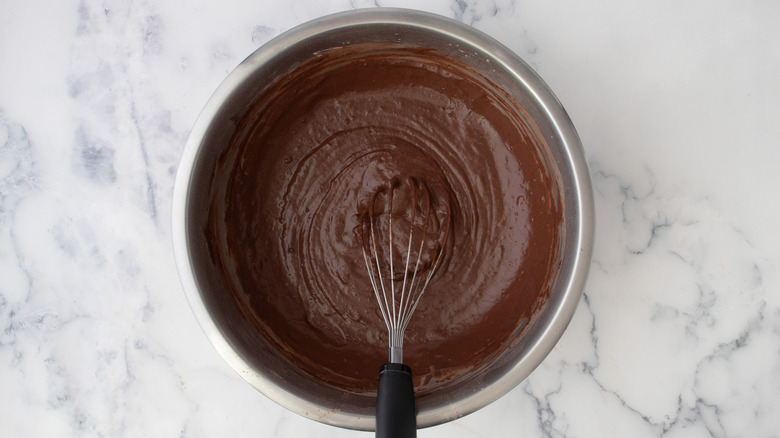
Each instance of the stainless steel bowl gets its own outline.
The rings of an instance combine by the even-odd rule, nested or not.
[[[180,161],[173,196],[173,242],[179,275],[192,310],[203,329],[217,350],[239,375],[265,395],[288,409],[320,422],[353,429],[374,430],[374,397],[342,391],[316,381],[294,368],[260,336],[242,316],[225,288],[211,260],[203,228],[208,212],[208,196],[217,158],[236,131],[234,120],[246,111],[266,85],[318,51],[328,48],[366,42],[390,42],[436,49],[475,67],[511,93],[533,121],[548,144],[552,162],[559,166],[563,191],[565,234],[562,265],[555,288],[543,309],[536,315],[523,334],[523,342],[518,342],[497,361],[455,386],[431,393],[417,400],[419,428],[449,421],[470,413],[496,400],[517,385],[537,367],[556,344],[570,321],[581,295],[590,261],[594,226],[594,211],[590,179],[580,140],[571,121],[559,102],[539,76],[515,54],[489,36],[456,21],[424,12],[396,9],[372,9],[341,13],[314,20],[282,34],[254,52],[227,77],[204,107],[193,128]]]

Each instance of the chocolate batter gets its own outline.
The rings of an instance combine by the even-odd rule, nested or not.
[[[467,65],[438,52],[392,45],[364,44],[324,51],[277,80],[239,122],[239,130],[221,159],[229,174],[226,193],[212,198],[212,213],[206,228],[216,263],[237,280],[231,293],[261,334],[301,370],[351,392],[375,391],[379,366],[387,360],[387,331],[369,281],[361,250],[360,222],[372,196],[393,181],[414,181],[428,192],[437,232],[446,227],[447,236],[440,265],[409,325],[404,340],[404,360],[413,370],[418,395],[452,382],[496,358],[508,344],[515,341],[539,306],[544,304],[557,271],[562,230],[562,210],[556,173],[546,165],[544,144],[513,99]]]

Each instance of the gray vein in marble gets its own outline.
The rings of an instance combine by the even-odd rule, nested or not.
[[[136,129],[141,155],[143,161],[145,172],[147,203],[148,212],[156,225],[159,225],[158,220],[158,210],[155,195],[155,187],[150,170],[150,163],[147,151],[147,146],[144,137],[144,133],[138,121],[136,105],[134,100],[132,100],[131,109],[131,120]],[[132,87],[129,94],[133,95]]]
[[[32,293],[33,275],[30,271],[16,236],[14,210],[25,197],[39,189],[38,177],[34,169],[30,140],[24,127],[8,120],[0,109],[0,169],[0,248],[9,248],[0,252],[0,260],[5,267],[3,279],[0,283],[0,305],[3,334],[0,338],[0,345],[14,344],[17,331],[27,323],[24,319],[20,320],[17,313],[22,303],[26,302]],[[20,353],[15,350],[16,361],[20,358]],[[18,269],[16,273],[13,272],[14,268]]]
[[[379,0],[350,0],[350,6],[352,9],[356,9],[372,7],[379,7],[386,6],[381,4]]]
[[[150,147],[171,134],[165,132],[166,123],[157,119],[165,114],[148,114],[148,106],[139,107],[139,102],[144,102],[141,95],[148,92],[144,85],[147,80],[141,72],[131,66],[138,61],[142,63],[159,56],[164,46],[164,22],[158,14],[141,9],[137,11],[116,9],[106,10],[89,5],[83,2],[80,6],[79,30],[74,47],[74,59],[86,61],[75,65],[70,96],[84,105],[88,116],[81,123],[79,138],[98,137],[97,132],[105,132],[104,136],[114,137],[82,149],[82,159],[99,163],[88,163],[88,170],[95,170],[89,164],[100,164],[99,172],[88,171],[87,175],[99,181],[115,182],[108,175],[108,162],[114,156],[111,152],[112,143],[132,141],[136,145],[142,166],[143,190],[147,213],[155,224],[160,225],[156,177],[152,174],[154,164],[150,155]],[[109,43],[95,43],[96,39],[107,39],[106,29],[110,29],[114,38],[123,42],[119,49],[127,53],[122,57],[115,57],[111,52],[118,49]],[[104,127],[95,126],[91,120],[101,118],[98,113],[104,114],[102,118],[113,122],[115,128],[110,132]],[[130,17],[134,13],[144,14],[144,18],[136,27]],[[123,131],[132,137],[119,138],[115,136]],[[97,59],[97,68],[90,67],[91,59]],[[160,137],[150,143],[149,136]]]
[[[91,137],[84,125],[81,125],[76,132],[74,144],[75,153],[75,165],[83,170],[85,175],[91,180],[97,183],[104,184],[111,184],[115,183],[117,178],[114,163],[115,150],[106,142]]]
[[[704,389],[699,383],[702,373],[720,358],[728,358],[746,346],[754,335],[767,331],[763,326],[765,302],[761,297],[763,286],[762,268],[753,247],[727,219],[714,214],[708,200],[704,197],[691,202],[659,188],[652,171],[627,178],[600,168],[599,163],[594,163],[594,188],[602,206],[618,209],[617,213],[602,209],[598,212],[608,224],[619,228],[602,228],[601,238],[625,249],[619,259],[603,259],[603,248],[594,255],[594,273],[614,276],[640,260],[656,263],[659,269],[676,263],[683,265],[693,281],[690,286],[672,285],[681,291],[676,297],[665,291],[657,297],[647,296],[648,327],[677,330],[684,345],[691,345],[692,351],[684,353],[680,366],[690,367],[692,377],[679,387],[675,410],[662,417],[644,411],[634,396],[628,398],[616,392],[607,370],[602,369],[600,341],[603,321],[614,327],[614,316],[603,312],[592,301],[610,298],[598,289],[598,280],[591,283],[584,297],[585,308],[593,315],[594,324],[591,335],[597,360],[584,368],[604,393],[610,394],[660,434],[670,433],[679,427],[702,424],[712,436],[729,436],[737,431],[721,421],[732,409],[730,400],[708,398],[700,392]],[[641,379],[660,379],[664,374],[654,375],[654,368],[635,376]],[[723,273],[721,267],[727,261],[739,262],[731,267],[737,275]],[[729,254],[713,244],[724,243],[734,254]],[[731,341],[719,344],[712,341],[729,335]],[[741,288],[741,295],[729,294],[731,288]],[[650,356],[657,354],[650,349],[644,353]],[[612,248],[612,254],[620,254],[619,248]],[[772,354],[775,361],[780,353],[775,350]],[[709,386],[719,384],[707,378]],[[723,325],[727,314],[731,322]],[[615,351],[614,347],[606,347],[606,351]]]
[[[251,37],[252,43],[259,47],[267,42],[276,35],[280,33],[280,31],[264,25],[258,25],[253,28]]]
[[[528,383],[521,385],[524,393],[532,399],[536,412],[536,419],[538,426],[544,437],[551,438],[561,433],[555,427],[556,412],[551,406],[549,397],[554,395],[560,393],[562,386],[560,385],[561,377],[561,370],[559,369],[557,375],[557,381],[560,383],[552,390],[546,392],[539,397],[535,394]]]
[[[456,20],[463,22],[472,26],[476,23],[488,17],[494,17],[502,12],[502,7],[510,8],[514,8],[514,0],[508,4],[499,6],[495,1],[463,0],[453,0],[451,7]]]
[[[656,429],[657,425],[652,422],[650,418],[631,405],[616,391],[604,385],[594,373],[600,366],[602,361],[600,356],[599,339],[598,319],[592,308],[588,292],[583,294],[582,301],[584,305],[579,310],[586,310],[590,316],[591,324],[589,334],[591,341],[593,357],[593,361],[583,361],[577,369],[583,373],[596,384],[602,394],[602,398],[606,394],[614,399],[624,410],[624,412],[641,419],[643,422]],[[568,435],[563,434],[564,437]]]
[[[143,28],[141,31],[143,35],[143,55],[148,56],[158,55],[161,53],[163,44],[162,40],[164,31],[163,20],[159,14],[146,15]]]

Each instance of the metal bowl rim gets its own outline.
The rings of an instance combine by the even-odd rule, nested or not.
[[[566,148],[574,178],[576,199],[579,203],[575,220],[578,233],[574,246],[579,249],[574,256],[572,275],[566,280],[561,302],[551,321],[524,358],[520,361],[496,383],[448,405],[418,413],[417,421],[420,428],[444,423],[473,412],[493,402],[508,392],[528,376],[544,359],[559,340],[574,314],[587,278],[593,244],[595,223],[593,197],[588,167],[579,137],[567,113],[550,89],[534,71],[513,52],[491,37],[460,22],[441,16],[421,11],[390,8],[378,8],[347,11],[312,20],[279,35],[255,51],[230,73],[215,91],[198,116],[183,150],[175,180],[172,203],[172,237],[175,260],[184,291],[195,318],[215,348],[237,373],[265,395],[284,407],[303,416],[328,424],[358,430],[374,430],[374,418],[350,414],[315,404],[298,397],[268,381],[235,351],[212,319],[199,291],[194,275],[187,235],[187,206],[191,178],[202,142],[212,120],[230,95],[257,67],[289,46],[322,33],[352,26],[394,25],[443,34],[489,55],[511,71],[534,93],[534,97],[547,113]]]

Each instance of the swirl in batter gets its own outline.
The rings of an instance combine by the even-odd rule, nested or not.
[[[374,391],[379,366],[387,360],[387,332],[369,281],[361,250],[360,222],[376,192],[400,181],[413,181],[426,191],[436,234],[446,227],[447,235],[441,262],[408,327],[404,341],[404,361],[413,368],[418,395],[454,381],[497,357],[508,343],[515,342],[536,309],[544,303],[556,274],[563,219],[556,176],[544,158],[544,144],[511,98],[463,63],[435,51],[375,44],[329,50],[298,66],[265,90],[255,106],[239,122],[240,128],[225,155],[232,166],[225,196],[211,201],[224,204],[224,216],[212,217],[206,229],[212,238],[219,264],[235,274],[239,287],[231,292],[261,334],[301,370],[325,382],[354,392]]]

